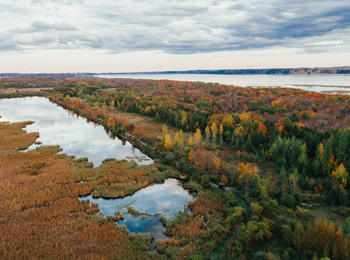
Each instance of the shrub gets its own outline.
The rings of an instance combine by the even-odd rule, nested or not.
[[[41,161],[36,161],[34,162],[25,168],[24,171],[30,175],[35,176],[33,175],[37,175],[39,174],[39,170],[48,165],[46,164],[48,163]]]
[[[296,203],[296,202],[295,198],[291,195],[284,193],[283,194],[280,201],[281,204],[291,208],[291,207],[295,207]]]
[[[204,251],[208,253],[212,253],[215,249],[216,245],[215,242],[211,241],[206,243],[205,243],[203,247]]]

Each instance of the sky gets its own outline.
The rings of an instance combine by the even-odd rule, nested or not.
[[[279,68],[346,66],[350,66],[350,0],[265,0],[143,0],[0,0],[0,73],[107,72],[124,72],[212,69]]]

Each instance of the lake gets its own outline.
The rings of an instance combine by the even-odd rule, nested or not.
[[[100,165],[104,159],[110,158],[134,160],[140,165],[150,164],[154,161],[143,153],[129,142],[121,140],[103,127],[92,122],[88,122],[88,120],[58,106],[58,105],[51,103],[48,99],[40,97],[25,97],[27,98],[5,99],[0,99],[0,121],[18,122],[25,121],[35,121],[35,123],[26,127],[26,132],[39,132],[40,136],[37,141],[40,141],[44,145],[58,145],[64,150],[61,152],[78,157],[87,157],[89,161],[93,163],[95,167]],[[39,145],[33,144],[28,149],[34,149]]]
[[[145,79],[166,80],[189,81],[197,81],[209,83],[216,83],[239,86],[246,87],[276,87],[295,88],[317,92],[337,94],[338,93],[350,94],[350,75],[229,75],[207,74],[112,74],[106,75],[102,74],[95,77],[104,78],[122,78]]]
[[[126,219],[118,221],[118,225],[125,225],[129,232],[136,234],[152,233],[155,239],[166,239],[167,237],[164,233],[164,228],[160,220],[162,216],[169,220],[174,218],[180,210],[184,211],[188,203],[194,200],[194,198],[188,191],[183,188],[178,180],[174,179],[168,179],[162,184],[152,185],[138,191],[130,196],[118,199],[113,199],[93,198],[91,195],[80,198],[86,200],[87,198],[90,202],[98,203],[100,210],[105,216],[109,215],[114,216],[116,211],[119,211]],[[128,213],[127,207],[131,207],[142,214],[139,217]]]

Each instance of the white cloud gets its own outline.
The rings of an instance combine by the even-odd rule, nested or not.
[[[295,48],[307,53],[318,53],[342,51],[350,48],[350,5],[348,0],[333,1],[329,0],[292,1],[282,0],[263,1],[259,0],[218,1],[212,0],[155,0],[151,1],[141,0],[102,0],[98,1],[88,0],[3,0],[0,4],[0,53],[22,53],[57,50],[98,50],[106,54],[145,52],[177,54],[187,54],[258,50],[274,48]]]
[[[246,1],[214,1],[206,0],[202,1],[130,0],[121,1],[103,0],[99,1],[85,0],[69,0],[55,1],[51,0],[13,1],[6,0],[1,6],[1,14],[12,17],[13,23],[3,23],[0,27],[0,31],[12,34],[10,38],[22,33],[33,34],[39,34],[51,36],[54,31],[53,41],[57,44],[52,44],[47,41],[37,41],[38,47],[44,49],[59,48],[66,43],[68,48],[99,48],[114,52],[136,51],[143,50],[160,50],[171,53],[189,53],[208,52],[222,50],[237,50],[259,48],[266,46],[287,46],[290,41],[296,46],[306,38],[327,35],[331,35],[334,30],[345,29],[344,34],[338,36],[337,42],[350,33],[350,7],[348,1],[292,1],[281,0],[263,1],[256,0]],[[28,41],[15,41],[16,48],[29,50]]]

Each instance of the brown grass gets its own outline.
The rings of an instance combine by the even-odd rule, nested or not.
[[[18,89],[12,88],[3,88],[5,89],[0,89],[0,94],[16,93],[16,92],[20,93],[31,92],[40,92],[42,90],[49,90],[53,88],[22,88]]]
[[[19,152],[18,149],[23,149],[35,141],[37,134],[26,134],[21,128],[27,123],[7,124],[3,122],[0,126],[0,227],[0,259],[159,259],[156,254],[138,250],[133,244],[132,238],[125,229],[117,227],[115,223],[107,221],[96,215],[91,214],[99,208],[78,199],[78,195],[81,191],[80,186],[74,180],[84,175],[85,168],[74,162],[67,160],[66,156],[52,153],[52,149],[43,149],[39,151],[30,151],[26,153]],[[34,162],[46,162],[40,164],[37,175],[32,175],[24,170],[30,166],[37,167]],[[111,164],[105,169],[112,170],[115,164]]]

